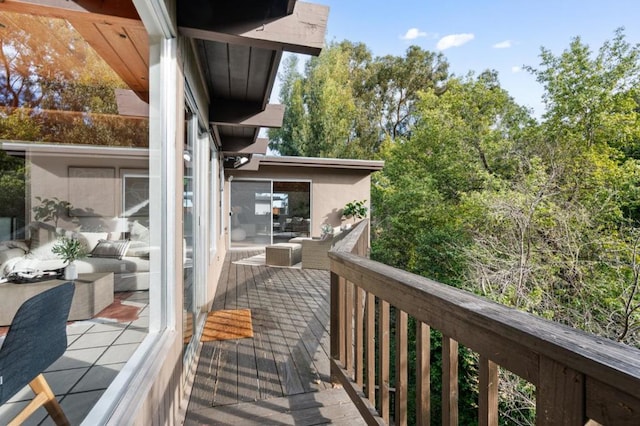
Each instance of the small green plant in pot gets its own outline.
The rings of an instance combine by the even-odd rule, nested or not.
[[[354,200],[354,201],[347,203],[344,207],[342,213],[344,217],[348,218],[361,219],[366,217],[368,209],[365,204],[367,200],[362,200],[358,201]]]
[[[323,240],[329,238],[333,233],[333,226],[327,223],[323,223],[320,228],[321,228],[321,237]]]
[[[70,237],[62,236],[52,248],[52,252],[60,257],[63,261],[67,263],[64,278],[68,280],[73,280],[77,279],[77,272],[75,263],[75,260],[82,258],[86,256],[86,251],[84,246],[78,239]]]

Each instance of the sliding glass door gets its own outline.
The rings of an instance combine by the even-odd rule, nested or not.
[[[231,208],[230,217],[230,229],[231,247],[237,247],[263,245],[269,244],[271,240],[270,230],[271,220],[271,181],[255,181],[233,180],[231,184],[230,203]]]
[[[310,182],[258,180],[238,180],[231,181],[230,207],[231,247],[262,246],[277,242],[285,242],[294,237],[310,235]]]

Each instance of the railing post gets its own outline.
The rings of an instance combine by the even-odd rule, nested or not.
[[[498,365],[481,355],[479,358],[479,426],[498,426]]]
[[[372,293],[366,293],[366,343],[366,383],[367,387],[366,389],[367,399],[373,404],[375,404],[375,343],[376,339],[375,334],[375,295]]]
[[[344,356],[345,356],[344,363],[345,369],[348,371],[352,378],[354,378],[354,357],[353,336],[354,328],[353,330],[354,318],[354,285],[346,279],[344,285],[344,320],[343,327],[345,351]]]
[[[333,359],[343,361],[341,358],[341,341],[343,341],[341,334],[342,327],[341,316],[344,311],[341,300],[340,276],[333,272],[331,272],[330,277],[330,354]],[[333,363],[331,365],[331,381],[334,385],[340,383],[337,377],[338,373],[334,371],[335,367]]]
[[[458,342],[444,334],[442,337],[442,425],[458,426],[458,402],[459,398],[458,389]]]
[[[407,413],[408,401],[407,397],[408,391],[408,317],[407,313],[396,307],[396,351],[395,360],[396,366],[395,387],[396,391],[395,396],[395,425],[406,426],[408,420]]]
[[[564,425],[568,426],[575,425],[584,425],[586,420],[584,403],[585,399],[585,384],[584,375],[566,366],[546,357],[541,357],[539,361],[539,382],[536,388],[536,411],[537,419],[536,424],[540,426],[549,425]]]
[[[380,353],[379,358],[379,400],[378,411],[385,422],[388,424],[390,417],[390,374],[389,370],[390,354],[390,337],[389,333],[390,317],[390,306],[388,302],[380,299],[379,330],[379,348]]]
[[[365,313],[364,304],[364,291],[358,287],[356,287],[355,316],[356,314],[355,325],[355,381],[362,389],[364,382],[363,376],[364,366],[364,317]]]
[[[431,348],[430,341],[430,327],[422,322],[416,320],[416,354],[416,424],[419,426],[429,426],[431,423],[430,411],[431,407],[430,401],[431,397],[430,386],[430,352]]]

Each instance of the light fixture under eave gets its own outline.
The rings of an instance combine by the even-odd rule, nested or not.
[[[185,162],[190,163],[192,159],[191,154],[188,150],[184,150],[183,154],[183,158]]]
[[[234,162],[234,168],[237,168],[249,162],[249,158],[247,157],[241,156],[243,157],[236,157],[236,158]]]

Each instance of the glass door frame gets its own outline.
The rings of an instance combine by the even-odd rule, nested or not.
[[[189,152],[184,152],[184,161],[187,161],[187,154],[192,165],[190,201],[186,197],[183,189],[182,205],[184,213],[185,203],[190,203],[192,212],[191,222],[193,240],[191,246],[192,290],[188,293],[183,286],[183,314],[191,317],[191,327],[189,341],[185,343],[183,350],[183,368],[189,368],[197,354],[199,339],[203,329],[207,310],[206,302],[209,250],[209,239],[208,234],[210,194],[208,194],[210,174],[210,137],[199,120],[199,115],[194,113],[194,103],[189,101],[188,95],[185,102],[186,147]],[[183,253],[183,275],[187,257]],[[191,297],[191,304],[187,304],[187,297]],[[182,245],[186,239],[188,235],[184,234]],[[183,322],[187,326],[189,320]],[[183,176],[184,181],[188,176]],[[191,309],[186,308],[190,305]]]
[[[239,248],[239,246],[234,246],[231,236],[232,226],[232,202],[231,198],[233,195],[232,187],[234,182],[269,182],[270,205],[270,209],[273,210],[274,194],[274,182],[292,182],[309,183],[309,216],[310,221],[309,226],[309,236],[312,234],[311,229],[311,225],[313,221],[311,217],[311,212],[313,212],[313,181],[310,179],[304,179],[286,178],[282,179],[278,178],[267,178],[237,177],[230,176],[228,201],[229,211],[229,224],[228,247],[233,248]],[[263,245],[273,244],[274,238],[273,225],[274,227],[273,214],[270,214],[268,227],[269,231],[269,241]],[[259,246],[263,244],[258,244],[255,246]]]

